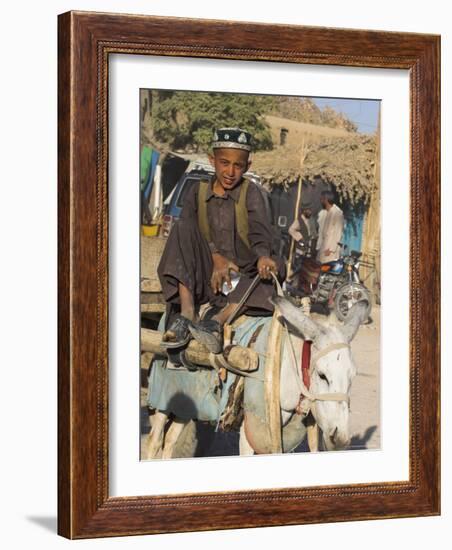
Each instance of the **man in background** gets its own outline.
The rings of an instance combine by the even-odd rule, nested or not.
[[[317,258],[320,263],[324,263],[336,260],[340,257],[340,242],[342,238],[344,227],[344,218],[342,210],[335,204],[335,199],[333,191],[322,191],[320,198],[323,210],[319,214],[319,235],[317,245]]]
[[[303,203],[301,209],[300,216],[293,222],[288,231],[290,235],[294,240],[303,253],[303,255],[309,254],[313,254],[315,250],[315,241],[317,237],[317,229],[315,220],[312,216],[312,209],[310,203]]]

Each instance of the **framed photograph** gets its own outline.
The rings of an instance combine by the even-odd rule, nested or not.
[[[440,514],[439,230],[440,208],[439,135],[440,37],[429,35],[80,12],[59,15],[59,164],[58,483],[58,531],[63,537],[81,538],[433,515]]]

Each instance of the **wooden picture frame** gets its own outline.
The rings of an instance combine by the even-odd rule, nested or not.
[[[59,16],[58,175],[58,303],[58,533],[69,538],[79,538],[252,527],[432,515],[440,514],[440,385],[439,356],[440,342],[440,142],[440,38],[433,35],[293,26],[82,12],[70,12]],[[359,67],[408,69],[410,76],[411,131],[410,138],[410,440],[409,481],[314,487],[136,497],[110,497],[108,489],[108,181],[108,73],[110,53],[250,60]]]

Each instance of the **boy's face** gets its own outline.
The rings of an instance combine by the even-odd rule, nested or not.
[[[216,176],[217,179],[225,190],[232,190],[241,180],[243,175],[248,169],[251,164],[249,157],[249,152],[241,149],[227,148],[220,149],[214,149],[213,155],[209,156],[210,161],[215,170]]]

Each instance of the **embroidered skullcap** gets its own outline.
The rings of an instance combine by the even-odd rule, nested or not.
[[[220,148],[231,148],[240,149],[248,151],[251,151],[251,147],[252,137],[250,133],[240,128],[223,128],[215,130],[213,137],[212,146],[213,149]]]

